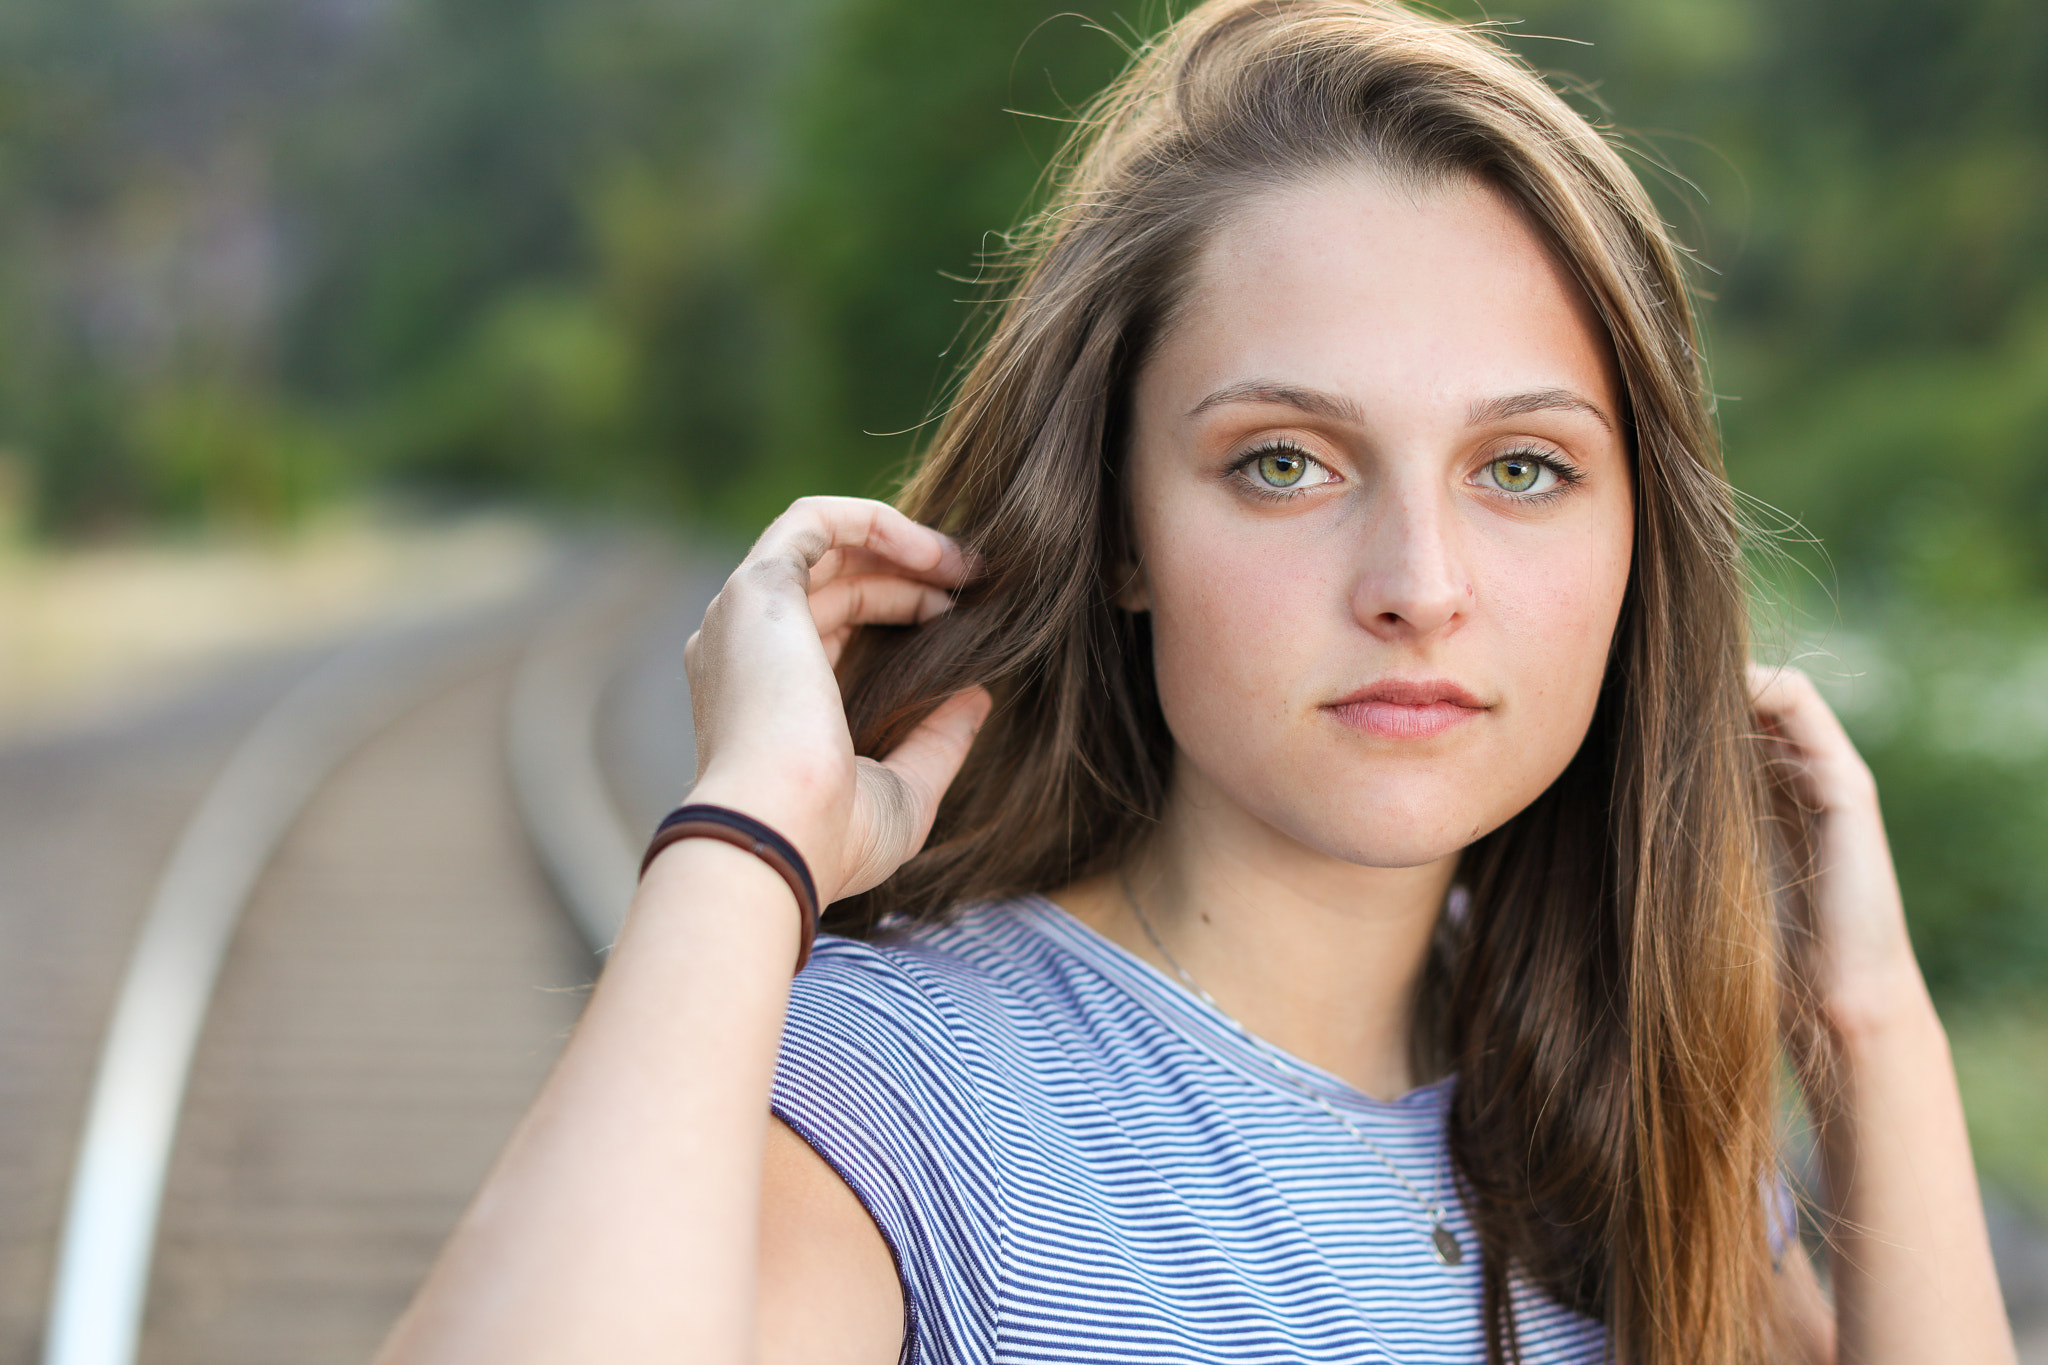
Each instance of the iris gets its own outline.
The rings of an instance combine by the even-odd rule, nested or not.
[[[1501,458],[1491,462],[1490,473],[1497,486],[1508,492],[1526,492],[1535,486],[1543,471],[1543,466],[1536,460],[1527,456],[1515,455]]]
[[[1289,487],[1300,481],[1307,469],[1308,461],[1299,452],[1277,450],[1261,455],[1257,462],[1258,474],[1263,481],[1274,487]]]

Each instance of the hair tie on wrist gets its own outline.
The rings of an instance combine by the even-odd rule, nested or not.
[[[710,837],[747,850],[769,865],[785,880],[796,897],[801,918],[801,936],[795,970],[801,971],[808,959],[818,928],[820,908],[815,885],[807,866],[795,847],[776,831],[752,817],[725,807],[707,804],[686,804],[670,812],[657,826],[641,863],[640,874],[642,878],[658,854],[670,844],[691,837]]]

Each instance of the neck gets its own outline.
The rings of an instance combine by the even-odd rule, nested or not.
[[[1229,1014],[1268,1043],[1341,1077],[1366,1094],[1390,1099],[1431,1078],[1413,1075],[1409,1058],[1414,992],[1457,857],[1411,868],[1362,867],[1313,850],[1243,811],[1217,791],[1178,777],[1157,833],[1126,868],[1061,890],[1053,899],[1097,931],[1173,976],[1176,962]],[[1172,960],[1151,943],[1124,892],[1124,881]]]

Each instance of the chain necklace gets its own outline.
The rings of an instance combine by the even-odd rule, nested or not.
[[[1436,1259],[1445,1266],[1456,1266],[1463,1261],[1463,1246],[1448,1226],[1446,1210],[1440,1198],[1443,1164],[1437,1164],[1435,1187],[1426,1196],[1375,1142],[1310,1086],[1297,1065],[1286,1053],[1266,1042],[1220,1006],[1165,947],[1135,895],[1127,871],[1119,871],[1123,894],[1148,941],[1192,993],[1202,1000],[1274,1066],[1296,1092],[1322,1110],[1377,1159],[1418,1204],[1430,1222],[1430,1243]]]

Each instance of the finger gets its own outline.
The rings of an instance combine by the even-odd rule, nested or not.
[[[1870,796],[1873,787],[1869,772],[1848,733],[1809,677],[1796,668],[1764,668],[1751,664],[1750,673],[1754,704],[1761,725],[1776,739],[1785,760],[1794,766],[1804,800],[1824,808]]]
[[[928,570],[908,569],[899,562],[884,555],[861,547],[846,547],[829,550],[809,571],[811,584],[815,588],[840,578],[865,574],[880,574],[910,578],[944,588],[958,587],[965,577],[959,566],[964,560],[964,553],[953,543],[951,553],[943,558],[938,566]]]
[[[829,636],[850,626],[865,624],[922,624],[950,609],[951,599],[945,592],[933,586],[898,577],[866,574],[837,580],[810,593],[811,610],[821,636]]]
[[[977,686],[948,698],[881,762],[866,758],[857,760],[857,773],[866,834],[856,844],[861,849],[836,894],[850,895],[879,883],[919,851],[930,832],[942,794],[956,775],[991,705],[989,693]]]
[[[811,577],[812,586],[846,571],[849,551],[865,552],[895,570],[938,582],[955,583],[964,578],[968,560],[953,539],[932,528],[922,526],[888,504],[869,499],[818,497],[800,499],[765,531],[749,557],[793,557]]]
[[[1776,714],[1796,705],[1799,699],[1797,690],[1801,685],[1810,683],[1803,671],[1788,665],[1775,666],[1750,662],[1746,669],[1752,704],[1763,714]]]
[[[917,816],[911,851],[921,845],[933,822],[940,797],[957,774],[993,703],[987,689],[974,687],[953,695],[940,705],[882,760],[882,765],[901,778],[916,803]]]
[[[1749,670],[1753,705],[1760,717],[1767,719],[1784,738],[1804,749],[1829,749],[1851,745],[1847,733],[1808,675],[1792,667],[1770,668],[1751,663]]]

